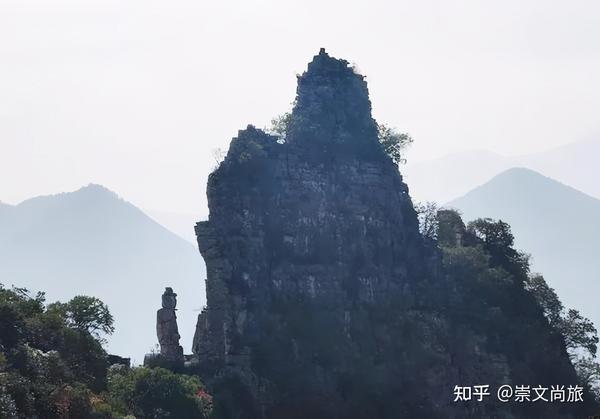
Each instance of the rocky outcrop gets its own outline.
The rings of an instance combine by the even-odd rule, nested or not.
[[[229,417],[250,418],[319,418],[486,417],[481,408],[453,404],[453,386],[484,378],[500,382],[510,375],[510,366],[503,354],[488,354],[478,349],[487,339],[476,333],[463,348],[474,357],[468,361],[450,347],[454,327],[441,308],[454,288],[442,272],[439,252],[426,244],[419,233],[417,215],[397,167],[380,146],[365,80],[344,61],[332,58],[322,49],[298,80],[297,97],[284,140],[248,125],[232,141],[226,158],[210,176],[207,189],[210,219],[195,225],[199,248],[207,266],[207,306],[199,315],[193,346],[202,377],[214,388],[215,400],[236,400],[239,410],[228,405]]]
[[[177,295],[171,287],[166,287],[165,291],[162,296],[162,308],[157,311],[157,316],[156,325],[157,335],[160,347],[160,357],[168,364],[172,366],[183,366],[184,361],[183,348],[179,345],[180,336],[178,331],[176,311],[177,300],[176,299]]]
[[[297,98],[285,142],[251,126],[240,132],[232,142],[226,159],[210,177],[207,191],[210,211],[209,220],[196,225],[199,247],[207,266],[207,307],[199,316],[193,349],[208,376],[228,368],[245,372],[252,377],[251,391],[260,402],[268,403],[289,397],[284,381],[300,369],[313,388],[303,388],[307,398],[325,398],[334,393],[340,375],[350,373],[357,362],[367,366],[389,350],[391,332],[380,318],[388,308],[410,298],[412,286],[424,278],[431,278],[435,269],[435,256],[424,245],[418,230],[418,222],[405,185],[396,166],[380,147],[365,80],[354,72],[345,61],[332,58],[322,50],[298,80]],[[285,371],[273,371],[273,357],[280,357]]]
[[[371,118],[366,83],[344,61],[331,58],[323,50],[309,66],[309,70],[299,78],[298,98],[285,144],[279,144],[276,138],[250,126],[233,140],[227,158],[209,180],[208,193],[211,219],[197,224],[198,243],[208,269],[207,291],[208,307],[200,316],[194,350],[203,357],[215,358],[216,364],[247,363],[250,349],[245,338],[256,324],[255,312],[277,297],[301,297],[305,300],[327,305],[346,328],[351,329],[353,305],[372,304],[391,294],[402,293],[407,283],[424,274],[424,249],[419,235],[416,215],[410,202],[407,188],[392,161],[382,153],[378,144],[376,122]]]

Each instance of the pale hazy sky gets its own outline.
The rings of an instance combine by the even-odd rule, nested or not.
[[[367,77],[376,118],[411,134],[417,141],[408,157],[414,161],[437,157],[452,151],[476,148],[507,154],[529,153],[600,134],[600,1],[505,0],[319,1],[246,0],[204,2],[200,0],[0,0],[0,201],[16,203],[31,196],[73,190],[90,182],[103,184],[144,209],[204,213],[206,177],[214,164],[211,149],[225,148],[236,131],[250,123],[264,127],[273,116],[288,110],[295,93],[295,76],[322,46],[332,55],[348,59]]]

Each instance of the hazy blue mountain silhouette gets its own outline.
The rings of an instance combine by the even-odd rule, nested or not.
[[[193,227],[198,221],[207,219],[208,215],[205,213],[190,213],[170,211],[153,210],[145,208],[142,210],[155,221],[180,237],[191,243],[196,247],[197,246],[195,232]]]
[[[446,205],[460,210],[467,221],[480,217],[489,217],[506,221],[512,226],[517,247],[531,254],[534,270],[542,273],[557,292],[567,306],[576,308],[589,317],[600,327],[600,264],[598,260],[598,252],[600,248],[600,201],[575,189],[528,169],[514,168],[500,173],[488,182]]]
[[[442,203],[459,197],[503,171],[513,167],[525,167],[545,174],[574,187],[583,192],[600,199],[600,183],[596,181],[600,176],[600,167],[597,163],[597,157],[600,153],[600,139],[596,139],[576,142],[542,152],[518,156],[507,156],[483,150],[474,150],[455,153],[433,160],[413,164],[409,158],[407,166],[400,168],[410,188],[411,195],[415,201],[435,201]]]
[[[156,342],[155,320],[164,286],[172,286],[179,295],[179,324],[185,350],[189,353],[198,309],[204,300],[204,270],[202,258],[195,247],[155,222],[133,205],[121,199],[114,193],[99,185],[90,185],[73,192],[33,198],[14,206],[0,205],[0,282],[7,286],[14,285],[47,292],[47,301],[66,300],[75,295],[82,294],[97,296],[108,304],[116,320],[116,333],[109,340],[109,351],[142,361],[143,354],[153,347]]]

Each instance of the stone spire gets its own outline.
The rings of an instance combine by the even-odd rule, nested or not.
[[[210,218],[195,225],[199,249],[206,263],[207,305],[199,316],[193,346],[202,376],[208,381],[228,371],[239,371],[246,377],[255,377],[278,388],[288,384],[278,381],[283,377],[316,384],[303,396],[308,400],[333,394],[328,386],[349,370],[354,360],[372,356],[372,349],[380,344],[376,335],[384,332],[365,319],[362,307],[368,306],[385,317],[381,308],[402,299],[410,282],[428,274],[428,266],[415,212],[397,167],[386,157],[377,140],[377,127],[372,117],[366,82],[343,60],[332,58],[322,49],[298,80],[297,98],[285,143],[279,144],[274,137],[252,127],[240,132],[232,142],[226,159],[209,178],[207,190]],[[335,360],[336,366],[324,371],[317,358]],[[252,385],[251,389],[261,401],[263,385]],[[279,370],[271,369],[276,358]],[[293,372],[297,366],[302,374]]]
[[[472,407],[452,402],[457,376],[467,383],[553,382],[560,368],[572,369],[563,347],[549,347],[551,355],[542,357],[537,349],[557,339],[549,329],[537,346],[516,334],[517,328],[503,326],[487,332],[482,325],[510,324],[523,313],[528,316],[528,331],[547,326],[540,311],[531,308],[531,296],[519,296],[513,283],[482,267],[468,264],[471,257],[481,253],[462,252],[453,257],[452,272],[441,271],[442,256],[420,236],[417,215],[397,166],[387,157],[378,142],[365,80],[343,60],[334,59],[322,49],[298,80],[297,99],[284,142],[252,126],[240,132],[232,141],[226,158],[209,177],[207,188],[209,218],[195,225],[199,249],[206,263],[206,306],[199,315],[193,346],[197,371],[214,392],[216,400],[230,406],[247,419],[307,418],[316,419],[344,418],[377,419],[396,417],[491,417],[500,412],[494,404],[476,411]],[[180,357],[172,300],[166,296],[164,335],[159,330],[162,351]],[[506,411],[506,417],[565,417],[564,412],[536,404],[531,410]],[[480,302],[467,300],[480,297],[479,288],[464,284],[462,272],[474,272],[470,280],[489,282],[496,291]],[[467,302],[482,310],[472,321],[460,309]],[[526,311],[520,312],[510,304],[516,295]],[[451,229],[447,234],[453,241],[459,229]],[[515,343],[526,352],[514,354]],[[502,336],[508,338],[502,350]]]
[[[175,366],[183,365],[184,360],[183,353],[183,349],[179,343],[180,336],[178,332],[176,309],[177,300],[176,299],[177,294],[173,292],[172,287],[166,287],[162,297],[162,308],[157,311],[157,334],[160,346],[160,354],[162,358]]]
[[[377,142],[377,131],[376,124],[371,115],[371,105],[366,81],[346,60],[334,58],[328,55],[323,47],[308,65],[307,69],[298,79],[295,104],[292,114],[292,122],[287,137],[287,141],[301,143],[305,146],[309,143],[313,142],[343,145],[356,145],[371,146]]]

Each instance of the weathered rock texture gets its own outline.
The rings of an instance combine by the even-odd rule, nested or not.
[[[453,404],[453,385],[481,384],[476,380],[500,382],[510,376],[510,366],[502,354],[489,354],[474,348],[485,343],[485,337],[475,338],[466,345],[468,354],[454,353],[441,340],[451,341],[454,330],[435,304],[442,299],[445,281],[438,252],[425,244],[418,230],[417,216],[397,167],[380,147],[365,80],[343,61],[331,57],[322,50],[298,79],[297,96],[285,142],[250,125],[233,139],[224,162],[210,176],[207,190],[210,213],[209,220],[196,225],[199,248],[207,266],[207,306],[199,316],[193,350],[199,360],[202,375],[214,388],[217,403],[222,392],[240,408],[226,407],[224,417],[255,418],[315,418],[486,417],[480,407]]]
[[[162,308],[157,311],[157,321],[156,326],[158,339],[160,346],[160,356],[166,361],[173,366],[183,366],[184,358],[183,353],[183,349],[179,344],[180,336],[178,331],[176,311],[177,300],[176,299],[177,294],[173,292],[172,288],[168,286],[162,296]]]

